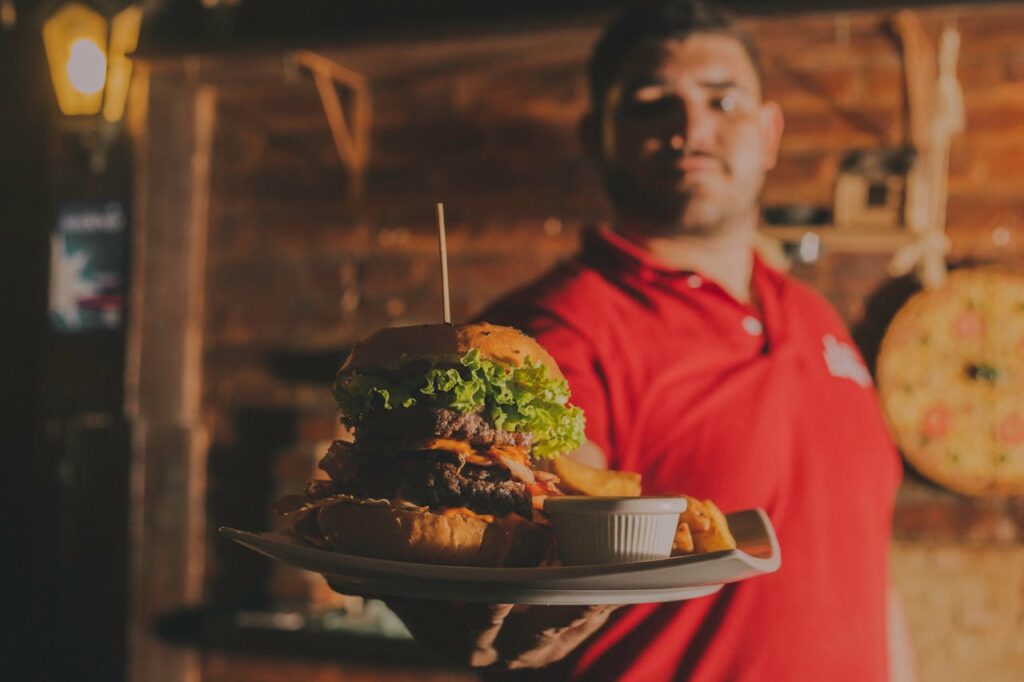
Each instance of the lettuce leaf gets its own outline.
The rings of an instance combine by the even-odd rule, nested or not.
[[[373,411],[407,409],[419,404],[449,408],[464,413],[482,409],[497,428],[510,432],[527,432],[533,435],[532,455],[536,458],[551,458],[579,447],[583,443],[584,417],[582,410],[567,404],[570,395],[567,381],[550,376],[544,363],[526,358],[521,366],[504,366],[481,357],[479,350],[473,348],[460,359],[458,367],[431,367],[421,376],[395,378],[382,374],[352,374],[338,380],[333,391],[345,425],[356,428]]]

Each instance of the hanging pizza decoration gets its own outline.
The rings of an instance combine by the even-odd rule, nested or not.
[[[1024,274],[988,268],[954,271],[944,286],[914,295],[893,319],[883,341],[877,363],[877,380],[881,398],[897,443],[909,462],[923,475],[948,488],[965,494],[1024,494]]]

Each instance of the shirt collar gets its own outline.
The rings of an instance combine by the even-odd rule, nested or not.
[[[655,271],[667,275],[677,275],[683,272],[672,268],[652,257],[647,251],[613,231],[608,227],[603,225],[598,227],[590,226],[584,230],[582,240],[582,260],[624,274],[634,274],[644,271]]]
[[[676,269],[655,258],[648,252],[636,244],[616,233],[607,226],[589,226],[583,231],[581,258],[584,262],[618,274],[627,274],[652,273],[673,279],[694,274],[705,276],[698,271]],[[752,284],[756,285],[760,279],[776,274],[763,261],[755,250]]]
[[[728,302],[739,322],[735,328],[741,330],[742,317],[754,317],[762,323],[762,332],[756,336],[743,332],[747,336],[762,339],[763,348],[780,347],[785,337],[784,313],[782,302],[787,287],[784,275],[768,265],[754,252],[751,286],[760,301],[760,311],[751,303],[740,303],[714,281],[706,278],[698,271],[675,269],[654,258],[646,251],[605,226],[587,228],[583,233],[580,259],[583,264],[598,269],[611,279],[632,287],[642,286],[643,290],[652,285],[690,301],[698,294],[707,305],[714,300]],[[693,275],[698,277],[697,287],[691,284]],[[714,295],[708,298],[697,292],[709,292]]]

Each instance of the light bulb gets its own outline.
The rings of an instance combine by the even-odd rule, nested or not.
[[[73,88],[83,94],[90,95],[101,91],[105,84],[107,63],[106,56],[103,51],[93,40],[86,38],[78,38],[70,46],[68,60],[66,66],[68,77]]]

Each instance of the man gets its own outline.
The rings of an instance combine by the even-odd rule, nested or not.
[[[591,110],[580,126],[584,142],[605,175],[615,213],[613,226],[588,231],[580,254],[533,285],[497,303],[482,319],[518,326],[533,334],[555,356],[587,418],[588,445],[575,455],[596,465],[641,472],[645,494],[689,494],[713,500],[726,511],[763,506],[777,529],[784,561],[778,573],[727,586],[716,595],[690,601],[609,609],[439,609],[431,620],[407,601],[394,604],[420,638],[441,646],[456,631],[468,637],[467,657],[475,664],[533,668],[529,678],[664,680],[887,680],[887,572],[891,514],[901,466],[880,414],[869,375],[838,316],[818,294],[763,264],[752,249],[759,218],[758,197],[766,171],[775,164],[783,123],[779,107],[762,99],[756,52],[731,21],[716,10],[689,2],[665,0],[633,7],[607,29],[590,62]]]

